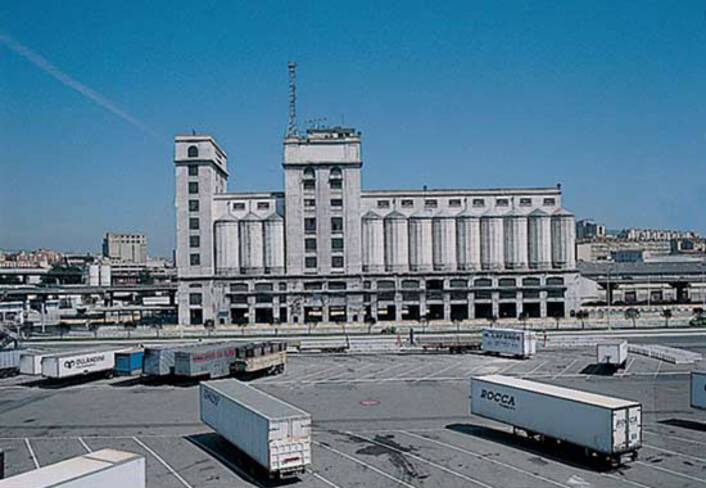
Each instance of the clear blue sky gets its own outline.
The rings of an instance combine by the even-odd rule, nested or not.
[[[706,4],[702,1],[471,2],[335,2],[53,1],[3,0],[0,9],[0,119],[0,248],[49,248],[97,252],[104,231],[146,232],[152,255],[169,255],[174,243],[172,136],[192,129],[213,134],[230,155],[231,191],[282,189],[281,140],[287,121],[287,59],[298,61],[299,120],[321,117],[358,128],[364,135],[364,188],[478,187],[563,185],[565,206],[580,217],[592,217],[614,228],[629,226],[687,228],[706,233]],[[7,43],[20,43],[93,92],[78,93]]]

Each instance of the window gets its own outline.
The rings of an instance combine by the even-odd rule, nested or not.
[[[342,172],[340,168],[335,167],[331,169],[330,174],[329,184],[331,189],[342,189]]]
[[[331,226],[332,232],[338,233],[343,232],[343,221],[342,217],[332,217],[331,220]]]
[[[510,291],[500,291],[499,294],[499,298],[502,299],[516,299],[517,295],[516,292]]]
[[[496,206],[501,207],[507,207],[509,204],[509,200],[505,198],[500,198],[496,200]]]
[[[448,203],[449,207],[456,208],[461,207],[461,200],[459,199],[450,199]]]
[[[340,190],[342,187],[342,180],[340,179],[332,179],[329,181],[330,187],[331,189],[336,190]]]
[[[196,165],[189,165],[188,168],[188,175],[191,176],[198,176],[198,166]]]
[[[489,279],[483,278],[479,278],[474,281],[474,286],[477,287],[491,287],[493,282]]]
[[[343,238],[334,238],[331,240],[332,250],[337,251],[343,250],[344,246]]]
[[[523,207],[528,207],[532,205],[532,201],[531,198],[521,198],[520,201],[520,206]]]
[[[516,282],[514,278],[501,278],[499,281],[499,286],[502,287],[512,287],[516,286]]]
[[[482,199],[473,199],[472,202],[472,206],[476,208],[484,207],[485,205],[485,201]]]
[[[200,265],[200,254],[190,254],[190,265],[195,266]]]
[[[286,291],[287,289],[287,284],[286,282],[282,282],[278,284],[278,287],[279,291]]]
[[[425,208],[437,208],[438,204],[437,200],[433,199],[428,199],[430,200],[425,200],[424,204]]]
[[[414,201],[410,199],[403,199],[401,202],[401,207],[404,208],[413,208],[414,204]]]
[[[476,291],[474,294],[475,299],[478,300],[488,300],[492,298],[492,295],[490,291]]]
[[[317,267],[317,258],[312,256],[310,257],[306,257],[305,260],[305,267],[308,269],[312,269]]]
[[[304,222],[305,233],[309,234],[316,233],[316,219],[314,218],[306,218],[305,217]]]
[[[245,210],[245,203],[243,202],[237,202],[233,203],[233,210]]]
[[[189,211],[195,212],[199,211],[199,200],[189,200]]]
[[[270,283],[256,283],[254,287],[254,288],[256,292],[273,291],[273,285]]]
[[[544,206],[553,206],[556,204],[556,200],[553,198],[544,198],[543,203]]]
[[[323,287],[323,283],[321,282],[308,282],[304,283],[304,289],[307,291],[321,290]]]
[[[306,239],[305,240],[305,251],[316,251],[317,247],[317,242],[315,238],[308,238]]]
[[[540,286],[540,278],[528,277],[527,278],[523,278],[522,282],[523,286]]]
[[[198,236],[190,236],[189,239],[190,247],[192,248],[196,248],[200,247],[200,237]]]
[[[382,280],[378,282],[377,287],[379,289],[394,289],[395,287],[395,282],[390,280]]]
[[[189,221],[189,229],[194,230],[198,230],[199,228],[199,219],[197,218],[190,218]]]
[[[337,208],[341,208],[343,205],[343,200],[341,199],[331,199],[331,207]]]
[[[451,279],[450,282],[450,287],[453,288],[466,288],[467,286],[467,281],[462,279]]]
[[[332,268],[343,268],[344,264],[344,261],[343,256],[332,256],[331,264]]]
[[[306,190],[315,190],[315,181],[313,180],[304,180],[303,185],[303,189]]]
[[[404,289],[418,289],[419,287],[419,282],[416,280],[403,280],[400,286]]]
[[[559,277],[547,277],[546,282],[547,286],[563,286],[564,282],[563,278]]]
[[[193,145],[188,148],[187,153],[188,157],[193,158],[198,157],[199,155],[198,147]]]
[[[378,200],[377,203],[377,208],[382,209],[386,209],[390,207],[390,201],[388,200]]]
[[[314,199],[305,199],[304,202],[304,207],[307,208],[314,208],[316,205],[316,200]]]
[[[201,305],[202,303],[202,294],[200,293],[190,293],[189,296],[189,304],[192,305]]]
[[[342,172],[340,168],[336,167],[333,167],[330,172],[330,176],[332,179],[336,178],[340,179],[342,176]]]
[[[346,287],[346,282],[341,282],[338,281],[334,282],[329,282],[328,287],[329,290],[334,291],[346,290],[347,286]]]
[[[189,182],[188,185],[188,193],[191,194],[198,194],[199,190],[198,186],[198,182]]]
[[[234,283],[232,284],[231,285],[231,291],[236,292],[248,292],[249,288],[247,283]]]
[[[304,169],[303,174],[304,179],[314,179],[315,177],[315,172],[313,168],[309,167]]]
[[[258,202],[257,205],[257,209],[260,210],[266,210],[270,208],[270,203],[268,202]]]

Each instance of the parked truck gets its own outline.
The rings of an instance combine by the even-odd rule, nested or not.
[[[262,468],[268,477],[280,479],[295,476],[305,472],[306,468],[311,462],[311,416],[302,410],[235,379],[225,379],[200,383],[200,396],[199,403],[201,420],[234,446],[248,458]]]
[[[83,375],[103,373],[109,376],[113,375],[115,364],[115,354],[125,350],[125,347],[120,349],[102,349],[77,352],[75,351],[51,355],[44,357],[41,361],[42,376],[53,379],[63,379]]]
[[[524,359],[529,358],[536,354],[536,335],[532,331],[502,328],[487,328],[482,330],[482,340],[481,349],[486,353],[500,355],[507,355]]]
[[[690,375],[690,406],[693,408],[706,409],[706,372],[700,371],[692,371]]]
[[[430,350],[448,352],[451,354],[458,354],[473,351],[479,351],[481,348],[481,340],[477,337],[470,337],[446,335],[436,335],[432,336],[418,335],[414,335],[414,345],[420,347],[425,351]]]
[[[285,370],[287,343],[277,341],[246,343],[232,341],[214,344],[204,344],[197,347],[175,352],[174,359],[174,375],[179,376],[194,377],[205,376],[216,378],[228,376],[235,374],[247,375],[261,373],[276,374]]]
[[[596,349],[597,355],[597,363],[610,366],[616,369],[624,367],[627,360],[628,352],[628,341],[621,341],[621,342],[598,344]]]
[[[143,373],[148,376],[168,376],[175,374],[175,356],[178,351],[187,351],[201,347],[203,343],[199,342],[197,343],[187,343],[149,346],[145,348],[143,362]],[[220,344],[218,342],[211,342],[210,345]]]
[[[642,443],[642,412],[640,403],[522,379],[499,375],[471,377],[470,388],[470,410],[472,414],[511,425],[514,431],[524,431],[528,437],[543,440],[552,440],[569,443],[583,448],[587,455],[619,465],[626,455],[633,460],[637,459],[637,452]]]
[[[98,488],[146,488],[145,458],[140,455],[128,452],[111,449],[103,449],[94,452],[29,471],[0,481],[0,488],[84,488],[90,486]]]

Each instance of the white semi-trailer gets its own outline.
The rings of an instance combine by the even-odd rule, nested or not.
[[[42,375],[47,378],[58,379],[103,372],[108,375],[112,375],[115,365],[115,353],[125,350],[121,348],[119,349],[97,350],[56,354],[44,357],[41,361],[41,365]]]
[[[587,453],[619,465],[627,454],[634,460],[642,443],[641,403],[527,380],[499,375],[471,377],[470,392],[470,405],[472,414],[508,424],[525,432],[529,437],[567,442],[584,448]]]
[[[20,354],[20,373],[27,375],[38,376],[42,374],[41,365],[43,358],[53,355],[57,353],[26,351]]]
[[[536,353],[536,337],[534,333],[526,330],[491,328],[487,328],[482,330],[482,339],[481,348],[484,353],[508,355],[520,358],[528,358],[532,356]]]
[[[200,383],[200,412],[201,420],[264,469],[270,478],[284,478],[302,473],[311,462],[311,416],[302,410],[235,379],[225,379]]]
[[[627,360],[628,352],[628,341],[621,341],[623,342],[598,344],[596,349],[597,357],[597,364],[605,364],[616,368],[624,366]]]
[[[146,488],[145,458],[140,455],[112,449],[104,449],[17,475],[4,480],[0,480],[0,488]]]
[[[692,408],[706,409],[706,372],[692,371],[690,377],[690,404]]]

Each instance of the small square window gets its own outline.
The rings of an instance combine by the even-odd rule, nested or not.
[[[257,205],[257,209],[260,210],[266,210],[270,208],[270,203],[268,202],[258,202]]]
[[[188,193],[191,194],[198,194],[199,192],[198,182],[189,182],[188,185]]]
[[[198,166],[196,165],[189,165],[188,168],[188,175],[191,176],[198,176]]]
[[[456,208],[461,207],[461,200],[459,199],[450,199],[449,202],[449,207]]]
[[[330,187],[331,189],[338,190],[342,188],[342,180],[340,179],[332,179],[329,181]]]
[[[190,254],[190,265],[195,266],[200,265],[200,254]]]
[[[310,252],[312,251],[316,251],[317,247],[317,242],[315,238],[308,238],[306,239],[305,240],[305,250]]]
[[[190,218],[189,221],[189,229],[194,230],[198,230],[199,228],[199,219],[197,218]]]
[[[473,199],[472,202],[472,206],[476,208],[484,207],[485,206],[485,202],[484,199]]]
[[[531,198],[521,198],[520,201],[520,206],[523,207],[528,207],[532,205],[532,201]]]
[[[307,208],[314,208],[316,205],[316,200],[314,199],[305,199],[304,202],[304,207]]]
[[[404,208],[413,208],[414,204],[414,201],[410,199],[403,199],[401,202],[401,207]]]
[[[390,207],[390,201],[388,200],[378,200],[377,203],[377,208],[382,209],[386,209]]]
[[[500,198],[496,200],[496,206],[501,207],[505,207],[509,206],[509,200],[504,198]]]
[[[311,256],[305,258],[305,267],[308,269],[313,269],[317,267],[317,258],[315,257]]]
[[[201,305],[202,303],[202,294],[200,293],[190,293],[189,296],[189,304],[192,305]]]
[[[243,202],[234,202],[233,205],[233,210],[245,210],[245,203]]]
[[[189,200],[189,211],[196,212],[200,211],[199,210],[199,200]]]
[[[332,268],[343,268],[344,264],[344,261],[343,256],[332,256],[331,264]]]
[[[331,220],[331,224],[332,232],[337,233],[343,232],[343,221],[342,217],[332,217]]]
[[[309,234],[314,233],[316,233],[316,219],[314,218],[305,218],[304,221],[305,233]]]
[[[553,198],[544,198],[543,203],[544,206],[552,206],[556,205],[556,200]]]
[[[189,239],[190,247],[193,248],[199,248],[200,246],[200,237],[198,236],[190,236]]]
[[[424,204],[425,208],[437,208],[438,204],[437,200],[433,199],[429,199],[431,200],[425,200]]]
[[[315,190],[316,185],[315,184],[315,180],[304,180],[303,183],[303,189],[306,190]]]
[[[344,243],[343,238],[333,238],[331,241],[332,246],[332,250],[337,251],[343,250],[344,246]]]
[[[331,199],[331,207],[337,208],[341,208],[343,205],[343,200],[341,199]]]

